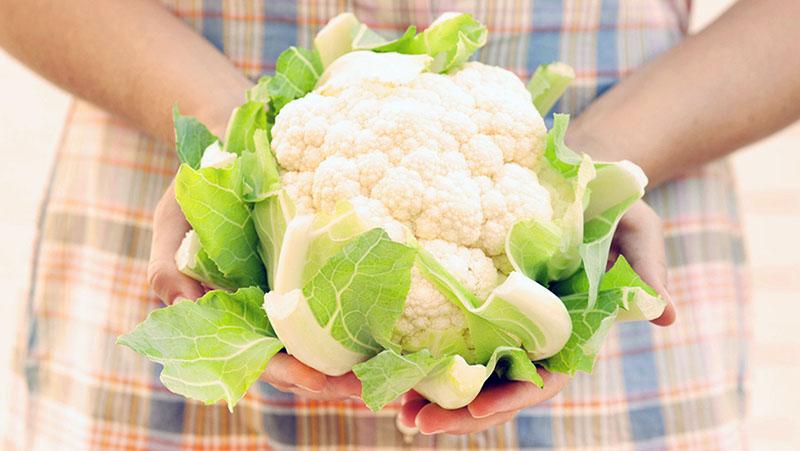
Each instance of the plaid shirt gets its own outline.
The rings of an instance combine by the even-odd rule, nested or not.
[[[210,449],[425,448],[733,449],[744,446],[743,423],[746,387],[747,286],[734,187],[725,162],[707,166],[650,192],[646,198],[665,218],[671,288],[680,316],[673,328],[656,328],[646,323],[620,324],[613,329],[592,375],[577,375],[559,397],[524,411],[512,422],[471,436],[418,436],[408,445],[395,428],[396,404],[374,414],[355,401],[333,402],[305,401],[258,383],[230,415],[223,405],[204,406],[169,393],[158,381],[160,367],[115,344],[115,337],[130,330],[160,303],[147,287],[146,273],[153,209],[178,166],[173,150],[145,136],[126,123],[84,102],[73,102],[42,210],[32,284],[16,355],[14,399],[4,404],[12,410],[10,432],[4,443],[11,449],[141,449],[206,448]],[[278,53],[291,44],[309,46],[314,33],[333,15],[348,9],[384,34],[397,34],[411,23],[423,28],[444,10],[470,11],[489,26],[491,39],[479,55],[481,61],[506,67],[526,78],[538,64],[561,59],[576,68],[577,79],[558,105],[560,111],[576,113],[629,72],[679,42],[686,32],[688,2],[679,0],[585,0],[410,1],[170,0],[165,4],[221,50],[251,78],[272,70]]]

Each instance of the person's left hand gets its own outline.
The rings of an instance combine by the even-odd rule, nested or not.
[[[513,419],[521,410],[541,403],[557,395],[567,384],[568,376],[538,368],[545,387],[541,389],[529,382],[508,381],[485,387],[473,402],[461,409],[447,410],[429,402],[415,391],[402,396],[398,422],[410,430],[418,429],[423,434],[447,433],[452,434],[465,434],[478,432]],[[620,254],[624,255],[642,279],[653,287],[668,303],[662,315],[651,322],[660,326],[667,326],[675,322],[675,311],[667,287],[667,266],[660,217],[645,203],[639,200],[623,217],[616,232],[609,260],[610,265]]]

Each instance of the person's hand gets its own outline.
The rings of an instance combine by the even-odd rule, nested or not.
[[[178,271],[174,256],[185,234],[190,227],[175,199],[173,182],[161,198],[155,210],[150,260],[148,266],[148,280],[153,290],[164,303],[169,305],[181,298],[195,300],[204,294],[205,290],[200,283]],[[358,397],[361,392],[360,381],[351,373],[337,377],[327,376],[307,366],[285,353],[279,353],[271,359],[261,378],[281,391],[291,392],[303,397],[320,400],[334,400]]]
[[[147,279],[150,286],[161,301],[169,305],[182,298],[194,300],[202,296],[206,290],[201,283],[185,275],[179,271],[175,262],[175,255],[185,235],[191,228],[179,206],[175,197],[174,184],[174,178],[154,209],[153,223],[153,231],[150,254],[147,270]],[[219,104],[217,108],[209,108],[199,114],[214,135],[219,137],[225,135],[227,120],[229,113],[238,103],[238,94],[225,102]]]
[[[556,373],[550,373],[540,367],[539,372],[544,381],[544,389],[528,382],[506,381],[485,387],[473,402],[461,409],[447,410],[429,402],[416,392],[410,392],[402,396],[398,422],[408,430],[418,430],[424,434],[446,433],[451,434],[465,434],[478,432],[513,419],[521,410],[541,403],[557,395],[567,384],[568,376]],[[616,232],[609,261],[611,265],[620,254],[624,255],[642,279],[653,287],[668,303],[662,315],[651,322],[665,327],[675,321],[675,311],[667,287],[667,267],[660,218],[644,201],[638,201],[623,217]]]

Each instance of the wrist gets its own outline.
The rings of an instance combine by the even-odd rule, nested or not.
[[[566,144],[575,151],[589,155],[595,161],[615,161],[628,160],[640,166],[647,176],[652,186],[662,183],[665,179],[663,168],[665,163],[657,156],[664,155],[649,144],[653,141],[645,138],[638,133],[642,130],[623,127],[616,127],[613,118],[595,120],[593,116],[581,115],[570,126],[565,137]]]
[[[228,121],[233,110],[245,102],[245,92],[253,85],[248,79],[247,81],[234,88],[214,93],[211,100],[198,107],[197,113],[195,115],[213,134],[220,138],[224,138],[225,133]]]
[[[591,119],[581,116],[571,122],[565,137],[565,143],[572,149],[580,153],[588,154],[593,160],[606,161],[611,161],[626,158],[620,154],[623,154],[621,145],[613,143],[613,138],[599,128],[593,126]]]

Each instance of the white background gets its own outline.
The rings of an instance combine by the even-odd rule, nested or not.
[[[800,417],[795,410],[800,404],[800,362],[797,357],[800,346],[799,321],[796,312],[800,290],[800,247],[797,237],[800,226],[800,123],[777,135],[740,152],[734,158],[739,184],[754,285],[754,342],[751,354],[752,394],[750,431],[753,448],[767,450],[800,449]],[[29,71],[0,50],[0,156],[3,168],[0,173],[0,281],[4,294],[0,299],[0,313],[4,326],[0,328],[0,403],[6,398],[6,372],[2,371],[9,363],[16,321],[27,286],[36,215],[69,102],[69,96]],[[726,7],[730,0],[695,0],[694,29],[699,29]],[[5,425],[4,410],[0,404],[0,437]]]

